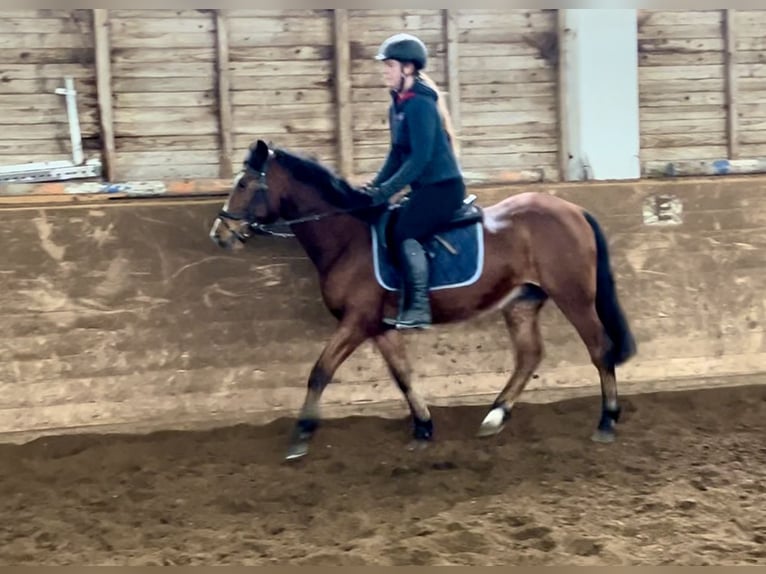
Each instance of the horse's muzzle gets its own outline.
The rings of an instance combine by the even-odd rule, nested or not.
[[[210,239],[219,247],[230,250],[241,248],[248,239],[249,234],[245,234],[232,226],[223,218],[218,217],[213,225],[209,234]]]

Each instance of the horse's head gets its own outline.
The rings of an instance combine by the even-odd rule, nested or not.
[[[227,248],[237,248],[242,246],[252,234],[254,225],[266,225],[283,218],[292,223],[307,215],[311,219],[318,219],[344,212],[352,212],[363,218],[364,210],[372,204],[370,197],[356,190],[317,161],[294,154],[278,148],[272,150],[267,143],[259,139],[251,147],[245,159],[242,172],[235,178],[234,186],[210,231],[210,237],[217,245]]]
[[[241,247],[251,235],[251,225],[271,223],[279,219],[281,203],[280,191],[285,186],[280,184],[279,169],[270,172],[269,167],[273,165],[272,161],[274,153],[263,140],[259,140],[250,148],[243,165],[243,169],[236,178],[232,189],[210,232],[211,239],[221,247],[230,248]]]

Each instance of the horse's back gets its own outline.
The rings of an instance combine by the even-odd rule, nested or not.
[[[511,195],[483,209],[485,226],[488,232],[494,232],[527,222],[536,226],[544,225],[544,221],[553,222],[559,222],[570,228],[573,226],[578,228],[587,223],[583,215],[582,207],[550,193],[535,191],[527,191]]]
[[[569,201],[550,193],[539,191],[527,191],[511,195],[484,209],[499,213],[517,213],[527,211],[554,212],[569,213],[582,211],[581,207]]]

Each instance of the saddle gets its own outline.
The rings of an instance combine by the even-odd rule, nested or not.
[[[434,233],[425,240],[424,243],[429,243],[433,241],[437,241],[449,251],[454,254],[458,252],[440,234],[446,233],[455,229],[483,221],[483,212],[481,208],[474,203],[477,198],[473,193],[464,199],[463,203],[453,214],[450,220],[439,226]],[[406,198],[399,204],[391,206],[376,220],[375,226],[378,238],[383,248],[388,251],[388,238],[387,231],[390,219],[394,214],[407,200]]]

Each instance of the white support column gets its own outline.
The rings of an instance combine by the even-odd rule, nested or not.
[[[633,9],[563,9],[560,43],[565,68],[561,71],[564,77],[563,102],[566,144],[569,153],[564,180],[603,179],[632,179],[640,177],[640,150],[637,33],[637,11]]]

